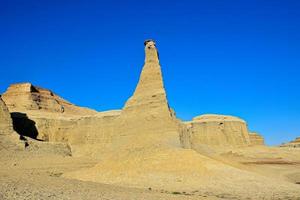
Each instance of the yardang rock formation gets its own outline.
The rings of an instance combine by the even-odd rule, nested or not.
[[[69,156],[78,161],[86,159],[87,163],[83,162],[83,166],[76,167],[72,166],[71,170],[65,171],[59,181],[75,181],[70,179],[102,183],[125,187],[148,188],[153,191],[192,195],[200,193],[206,197],[206,191],[217,191],[219,198],[225,196],[229,198],[252,197],[259,199],[268,195],[272,200],[274,191],[278,193],[287,193],[291,196],[300,195],[298,185],[294,184],[297,180],[298,171],[294,168],[293,175],[289,174],[292,178],[273,177],[275,169],[264,164],[297,164],[298,152],[290,152],[288,148],[280,148],[274,149],[264,146],[263,137],[256,133],[249,132],[246,121],[237,117],[225,115],[207,114],[194,117],[192,121],[184,122],[178,119],[168,102],[163,80],[156,44],[153,40],[146,40],[145,45],[145,62],[137,85],[133,94],[124,105],[123,109],[100,112],[77,106],[63,99],[49,90],[38,87],[28,83],[12,84],[3,95],[4,102],[0,100],[0,144],[5,147],[6,151],[17,144],[19,135],[26,139],[29,137],[27,150],[38,151],[44,156],[55,155]],[[86,166],[89,160],[93,160],[92,165]],[[295,159],[293,163],[289,159]]]
[[[119,185],[126,185],[132,187],[161,187],[171,189],[185,189],[189,190],[196,189],[199,185],[199,180],[206,180],[214,177],[216,181],[223,174],[228,174],[228,178],[235,180],[237,177],[233,174],[241,174],[251,180],[251,175],[226,165],[220,162],[204,156],[191,149],[185,149],[180,146],[180,135],[188,135],[190,131],[180,120],[176,119],[174,112],[169,107],[163,83],[157,50],[154,41],[145,41],[145,63],[137,86],[133,95],[126,103],[119,116],[117,116],[112,124],[113,129],[109,129],[105,132],[113,137],[109,146],[112,147],[102,152],[102,161],[94,167],[64,174],[64,177],[77,179],[87,181],[91,181]],[[228,145],[243,146],[250,145],[250,141],[246,124],[243,120],[234,117],[224,116],[211,116],[213,124],[208,127],[212,136],[203,142],[210,144],[217,140],[219,145]],[[225,122],[226,132],[222,134],[212,130],[220,131],[218,128],[220,121]],[[226,141],[224,134],[228,137]],[[200,131],[199,134],[205,134]],[[217,122],[217,126],[213,125]]]
[[[163,134],[169,131],[173,131],[173,132],[177,130],[176,122],[176,118],[170,108],[167,100],[166,93],[164,87],[162,76],[161,68],[159,63],[158,54],[154,41],[149,40],[145,42],[145,64],[141,73],[139,81],[137,86],[133,95],[126,103],[122,111],[121,118],[122,123],[125,124],[124,130],[128,130],[136,132],[138,134],[143,134],[143,132],[151,132],[155,134]]]
[[[248,146],[252,144],[262,144],[262,138],[255,134],[249,134],[246,122],[238,117],[219,115],[204,115],[196,117],[190,122],[183,122],[176,118],[175,113],[169,106],[166,93],[164,86],[157,48],[154,40],[147,40],[145,43],[145,63],[141,73],[139,81],[133,95],[128,100],[125,104],[122,110],[99,112],[89,109],[76,106],[63,99],[49,90],[28,83],[12,84],[3,95],[3,99],[7,105],[9,110],[12,114],[17,130],[19,134],[50,142],[65,142],[83,151],[87,154],[92,154],[89,150],[94,151],[94,148],[82,148],[84,145],[97,144],[101,150],[113,148],[126,148],[133,145],[130,141],[135,141],[134,146],[141,146],[153,144],[159,144],[163,141],[170,144],[195,149],[202,145],[219,146],[231,146],[235,147]]]
[[[120,133],[122,138],[127,137],[131,140],[137,141],[144,141],[149,138],[148,142],[160,142],[164,137],[177,138],[179,134],[181,123],[176,118],[174,112],[170,109],[164,87],[157,49],[154,41],[150,40],[145,42],[145,63],[141,73],[139,81],[133,95],[129,99],[126,103],[119,117],[114,125],[115,126],[114,135]]]

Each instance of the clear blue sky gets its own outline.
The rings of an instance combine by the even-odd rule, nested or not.
[[[198,115],[206,113],[228,114],[238,116],[246,120],[250,130],[258,131],[265,137],[267,143],[272,145],[291,140],[300,135],[300,5],[299,1],[253,0],[226,0],[196,1],[187,0],[181,1],[159,0],[99,1],[29,0],[0,0],[0,94],[12,83],[21,82],[31,82],[36,85],[48,88],[73,103],[101,111],[111,109],[120,109],[134,91],[144,60],[143,41],[148,38],[156,39],[159,50],[164,79],[170,105],[174,108],[179,118],[189,120]]]

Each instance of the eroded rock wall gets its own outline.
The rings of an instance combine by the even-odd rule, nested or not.
[[[35,86],[30,83],[21,83],[19,84],[12,84],[3,95],[3,99],[7,105],[13,119],[13,124],[16,131],[21,135],[27,136],[32,138],[46,141],[63,142],[76,141],[76,138],[83,138],[86,132],[84,131],[79,134],[77,130],[85,128],[84,126],[80,129],[79,125],[83,118],[98,114],[98,112],[90,109],[79,107],[63,99],[49,90]]]
[[[188,131],[181,135],[181,143],[183,147],[187,148],[191,148],[195,149],[198,146],[204,145],[215,146],[229,146],[235,147],[246,146],[250,145],[250,139],[248,131],[246,122],[239,118],[231,116],[221,115],[202,115],[197,117],[196,117],[190,122],[186,122],[188,129]]]
[[[5,150],[13,148],[19,148],[21,147],[21,143],[19,140],[19,136],[14,132],[13,127],[12,120],[8,109],[0,96],[0,150]]]
[[[13,131],[13,128],[12,121],[8,108],[7,109],[6,105],[2,99],[0,95],[0,130],[3,134],[5,132],[9,132]]]

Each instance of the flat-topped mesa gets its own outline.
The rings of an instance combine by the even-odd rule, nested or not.
[[[240,146],[246,146],[250,145],[250,140],[246,122],[240,118],[232,116],[222,115],[206,114],[208,115],[203,115],[196,117],[190,122],[186,123],[190,130],[186,133],[184,133],[188,135],[181,135],[181,141],[182,145],[186,148],[191,148],[196,149],[202,145],[225,146],[239,147]]]
[[[161,69],[159,62],[157,49],[153,40],[146,40],[144,44],[145,44],[145,62],[141,73],[140,78],[133,95],[126,103],[123,109],[121,116],[121,124],[127,127],[122,130],[128,130],[131,132],[137,132],[141,133],[148,132],[158,133],[170,131],[174,131],[175,129],[174,121],[175,117],[168,104],[165,88],[164,87]]]
[[[94,114],[97,112],[92,110],[78,107],[63,99],[49,90],[35,86],[30,83],[19,83],[10,85],[6,92],[3,94],[3,98],[10,112],[20,112],[25,113],[32,112],[44,113],[42,112],[55,113],[60,113],[76,115],[90,114]]]

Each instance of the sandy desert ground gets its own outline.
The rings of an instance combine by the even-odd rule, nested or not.
[[[277,183],[278,187],[265,189],[259,184],[255,183],[255,175],[252,184],[252,188],[242,187],[236,187],[236,183],[230,182],[224,178],[225,187],[221,190],[218,186],[212,187],[213,180],[203,180],[207,184],[200,184],[199,189],[191,191],[177,190],[166,190],[160,187],[146,188],[139,188],[123,187],[85,181],[64,178],[62,174],[95,166],[101,160],[84,157],[72,157],[66,152],[60,151],[34,150],[18,151],[14,152],[10,151],[2,151],[0,159],[0,199],[105,199],[109,200],[122,199],[225,199],[300,199],[300,149],[295,148],[263,147],[258,148],[246,148],[234,150],[221,154],[219,160],[225,163],[244,170],[266,177],[269,182],[273,185]],[[258,190],[257,193],[248,193],[254,189]]]
[[[165,191],[151,188],[145,189],[130,188],[114,186],[99,183],[87,182],[63,178],[61,177],[63,173],[88,167],[95,165],[99,161],[86,158],[75,158],[70,156],[54,154],[26,152],[9,153],[1,154],[0,175],[0,199],[37,199],[35,200],[44,199],[104,199],[109,200],[126,199],[130,200],[135,199],[199,199],[203,198],[216,199],[215,195],[208,192],[196,192],[192,194],[179,193],[175,191]]]

